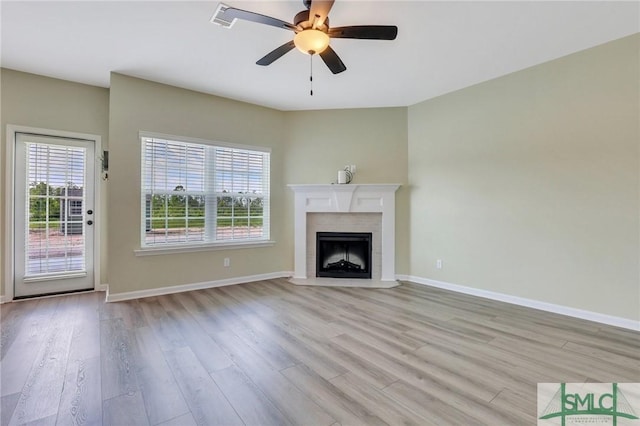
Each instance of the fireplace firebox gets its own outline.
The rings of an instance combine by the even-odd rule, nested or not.
[[[316,277],[345,278],[354,278],[371,279],[372,264],[372,233],[330,232],[316,232]]]

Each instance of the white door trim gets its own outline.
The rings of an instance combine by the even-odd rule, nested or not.
[[[95,145],[95,163],[94,218],[95,222],[93,255],[94,267],[94,289],[100,288],[100,273],[101,209],[101,163],[99,159],[102,153],[101,136],[92,134],[81,133],[8,124],[6,129],[5,190],[5,244],[3,248],[5,254],[4,263],[4,296],[2,302],[8,302],[14,300],[14,246],[15,241],[14,220],[14,211],[15,157],[16,133],[28,133],[41,135],[93,141]]]

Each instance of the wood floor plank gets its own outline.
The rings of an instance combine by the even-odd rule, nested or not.
[[[150,298],[140,299],[139,303],[141,307],[146,323],[153,331],[162,350],[167,351],[176,348],[186,346],[185,342],[173,321],[169,318],[167,313],[158,301],[158,298]]]
[[[185,307],[182,305],[174,294],[169,294],[158,298],[158,301],[162,307],[166,312],[176,311],[180,312],[185,311]]]
[[[490,387],[498,392],[501,388],[508,387],[516,388],[521,385],[524,381],[531,380],[534,376],[527,371],[524,371],[516,366],[510,365],[495,358],[472,357],[455,351],[450,348],[444,348],[434,345],[427,345],[414,352],[414,355],[425,361],[441,367],[451,369],[466,377],[474,379],[481,383],[491,383]]]
[[[405,407],[426,419],[432,424],[443,425],[466,425],[479,424],[479,422],[470,415],[467,410],[459,410],[447,403],[446,398],[449,393],[440,394],[441,389],[437,388],[433,390],[425,387],[421,388],[417,388],[400,380],[385,388],[382,392],[394,400],[401,406]]]
[[[574,335],[568,338],[567,340],[583,345],[588,346],[620,356],[631,358],[640,361],[640,337],[625,339],[619,339],[611,335],[600,333],[592,335],[586,335],[577,333],[578,335]]]
[[[630,369],[622,366],[610,364],[608,360],[596,360],[588,356],[582,355],[575,352],[570,352],[570,356],[567,356],[567,351],[551,346],[537,345],[522,339],[514,339],[503,337],[498,337],[489,344],[509,350],[517,348],[521,350],[526,350],[526,357],[543,358],[547,362],[562,366],[568,370],[574,371],[576,380],[569,380],[573,382],[581,382],[588,377],[607,383],[612,381],[619,382],[636,382],[640,381],[640,371],[635,369]]]
[[[177,299],[185,308],[194,319],[198,322],[200,326],[206,333],[213,334],[217,332],[224,331],[228,328],[220,319],[211,314],[208,314],[206,306],[199,300],[203,297],[195,294],[190,294],[195,292],[187,292],[185,293],[181,293],[174,295]]]
[[[8,425],[13,415],[15,408],[20,397],[20,392],[12,394],[3,396],[0,399],[0,425],[4,426]]]
[[[181,416],[167,421],[159,424],[158,426],[198,426],[190,412],[186,414]]]
[[[104,303],[99,306],[99,316],[101,321],[112,319],[122,318],[122,315],[119,309],[121,303],[117,302],[112,303]],[[128,304],[132,303],[132,301],[126,301],[122,304]]]
[[[278,344],[264,334],[264,329],[256,329],[254,326],[255,313],[234,298],[222,292],[214,292],[212,291],[206,294],[218,303],[224,305],[228,317],[233,316],[235,325],[233,328],[233,332],[277,369],[279,370],[293,366],[298,362],[296,358]]]
[[[288,417],[293,424],[300,424],[329,425],[337,421],[307,397],[278,371],[276,370],[256,353],[239,338],[231,332],[227,331],[214,336],[216,340],[227,352],[236,364],[258,387],[275,406]]]
[[[500,390],[490,383],[480,383],[476,380],[466,377],[458,372],[432,364],[414,355],[408,360],[403,360],[397,353],[393,354],[383,351],[365,343],[347,334],[343,334],[331,340],[335,343],[356,354],[373,362],[391,374],[409,383],[414,384],[419,387],[428,386],[434,383],[446,383],[453,388],[472,393],[482,399],[488,401],[494,398]],[[410,356],[407,352],[405,355]]]
[[[568,342],[561,347],[565,350],[570,351],[589,356],[597,360],[606,359],[611,363],[633,370],[640,371],[640,361],[636,359],[615,353],[613,353],[598,347],[594,347],[587,344],[581,344],[573,342]],[[640,351],[640,344],[637,349]]]
[[[26,381],[12,417],[10,424],[22,424],[54,416],[53,423],[57,414],[61,395],[63,388],[63,381],[60,379],[65,377],[78,300],[77,296],[70,296],[62,299],[56,310],[45,341],[38,353]]]
[[[367,299],[371,302],[379,306],[388,308],[392,310],[400,309],[412,315],[423,315],[425,307],[421,301],[413,300],[400,302],[394,297],[390,297],[393,293],[393,289],[381,289],[372,291]],[[474,305],[472,309],[461,309],[461,305],[468,303],[464,300],[458,301],[444,300],[440,300],[439,305],[437,309],[442,309],[444,305],[447,311],[457,316],[463,316],[469,318],[484,318],[489,319],[493,317],[494,313],[489,310],[485,310],[481,309],[481,305]],[[338,288],[338,292],[351,295],[357,298],[359,293],[357,288]]]
[[[562,338],[553,336],[549,336],[542,333],[515,327],[509,324],[504,324],[490,320],[476,319],[472,321],[466,318],[455,318],[448,321],[449,323],[465,327],[486,335],[495,337],[500,336],[512,337],[525,339],[547,345],[561,347],[567,342],[566,337]]]
[[[337,312],[344,313],[353,312],[371,319],[375,322],[383,322],[390,325],[398,327],[397,330],[404,329],[404,325],[395,323],[399,318],[398,316],[408,312],[402,308],[403,304],[396,301],[391,304],[392,299],[384,299],[386,303],[382,303],[376,300],[372,301],[367,297],[358,297],[357,294],[345,294],[334,291],[324,291],[320,288],[312,288],[311,293],[317,299],[324,301],[335,308],[340,308]],[[411,311],[409,316],[412,318],[421,318],[428,319],[434,316],[440,319],[449,319],[448,313],[435,306],[423,306],[419,312]],[[372,294],[377,289],[369,289]]]
[[[575,338],[580,339],[585,336],[596,336],[600,328],[594,327],[592,323],[588,321],[584,321],[584,327],[581,329],[577,326],[574,319],[564,317],[548,312],[538,312],[537,316],[522,307],[522,313],[518,312],[518,315],[499,315],[492,319],[493,322],[511,325],[523,330],[528,330],[548,336],[566,340],[571,340]],[[599,337],[602,340],[607,335]]]
[[[356,370],[358,374],[380,389],[398,379],[390,377],[390,376],[373,364],[355,356],[315,333],[310,333],[306,328],[287,320],[283,322],[281,317],[270,313],[266,316],[262,313],[254,315],[244,315],[244,320],[263,335],[277,342],[296,358],[301,360],[319,375],[325,379],[329,379],[345,373],[350,369]]]
[[[244,328],[233,331],[239,337],[250,347],[259,354],[266,360],[277,370],[281,370],[295,365],[299,362],[278,344],[266,338],[251,328]]]
[[[41,418],[28,422],[21,424],[24,426],[54,426],[56,421],[56,415],[54,414],[43,418]]]
[[[148,326],[148,324],[144,315],[141,304],[138,300],[134,300],[121,303],[115,303],[117,306],[117,317],[122,318],[125,326],[128,330],[132,330],[136,328]]]
[[[414,352],[419,356],[430,347],[431,347],[463,357],[469,358],[475,362],[488,362],[499,371],[522,378],[523,383],[534,383],[563,381],[564,378],[575,378],[575,373],[559,366],[548,363],[543,359],[525,358],[518,353],[518,348],[504,349],[484,343],[466,339],[460,339],[458,335],[438,328],[429,328],[420,332],[412,331],[406,333],[415,338],[424,338],[425,346]]]
[[[299,309],[303,310],[314,317],[323,322],[329,322],[335,319],[335,310],[331,309],[331,307],[313,297],[309,298],[309,287],[302,286],[298,287],[293,291],[286,292],[283,290],[287,287],[291,286],[278,280],[272,280],[268,282],[283,293],[281,297],[282,300]]]
[[[148,419],[145,410],[141,392],[133,392],[129,394],[125,394],[108,399],[103,404],[103,425],[134,426],[145,426],[149,425]]]
[[[8,349],[16,338],[22,328],[22,324],[32,311],[27,308],[28,304],[22,303],[12,303],[10,304],[4,304],[0,305],[0,361],[4,358]]]
[[[489,403],[494,406],[509,410],[517,409],[520,417],[524,424],[533,425],[537,423],[537,390],[526,395],[512,390],[508,388],[505,388]]]
[[[59,305],[64,298],[48,298],[30,302],[15,302],[26,306],[30,306],[33,310],[24,321],[12,343],[7,349],[4,357],[0,366],[0,377],[2,381],[0,388],[0,392],[2,396],[13,394],[22,391],[37,355],[40,349],[45,342],[50,328],[56,325],[52,320]]]
[[[70,345],[69,360],[72,361],[84,360],[100,357],[100,319],[98,307],[104,297],[101,293],[88,293],[82,297],[82,302],[78,303],[76,311],[76,317],[73,326],[73,331],[72,340]]]
[[[401,380],[384,389],[383,392],[393,396],[415,412],[424,417],[436,418],[436,414],[443,419],[437,422],[441,424],[472,424],[495,425],[524,425],[521,414],[515,409],[503,409],[502,407],[494,406],[470,393],[465,393],[458,390],[454,390],[435,382],[431,382],[428,386],[417,387]]]
[[[421,426],[437,425],[437,423],[431,421],[427,418],[419,416],[409,409],[398,404],[397,401],[385,394],[380,390],[373,388],[350,373],[331,379],[330,382],[347,395],[360,403],[371,413],[385,422],[390,425]]]
[[[122,318],[102,320],[100,325],[101,349],[101,378],[102,396],[103,400],[108,400],[121,395],[132,395],[139,392],[137,377],[135,374],[135,360],[132,353],[131,342],[132,339],[131,332],[126,329]]]
[[[211,375],[216,383],[231,403],[240,417],[246,425],[279,426],[293,425],[288,418],[277,408],[268,399],[258,388],[239,368],[234,365],[222,370],[212,372]]]
[[[373,324],[355,320],[345,315],[330,324],[335,327],[339,334],[349,333],[350,334],[356,334],[360,336],[367,336],[368,339],[378,342],[379,341],[409,351],[413,351],[423,346],[423,342],[400,332]]]
[[[218,288],[219,291],[234,298],[242,303],[252,311],[265,318],[274,317],[278,316],[278,311],[268,306],[269,299],[273,296],[262,296],[258,297],[254,292],[257,284],[253,283],[250,283],[246,286],[231,286]]]
[[[361,404],[336,387],[330,382],[321,377],[304,365],[298,365],[282,371],[282,374],[287,378],[312,400],[322,408],[341,424],[348,425],[382,425],[387,424],[379,418],[371,413]]]
[[[208,373],[227,368],[233,365],[232,361],[213,339],[207,334],[191,314],[177,310],[173,310],[166,313],[173,322],[180,333],[185,342],[196,356]]]
[[[281,321],[294,323],[297,327],[301,327],[312,333],[318,334],[319,336],[328,338],[336,336],[336,332],[324,321],[313,313],[281,299],[274,299],[269,301],[269,305],[279,312],[277,318]]]
[[[598,324],[598,330],[593,337],[600,338],[604,336],[609,339],[613,339],[622,340],[623,342],[627,342],[631,340],[637,342],[640,340],[640,336],[637,331],[622,328],[613,326]]]
[[[155,339],[153,331],[148,327],[141,327],[134,330],[134,337],[132,347],[132,353],[135,360],[136,367],[135,371],[149,421],[153,425],[175,418],[190,411],[175,381],[172,371],[164,358],[159,344]]]
[[[256,310],[252,309],[256,306],[256,301],[255,297],[247,298],[243,297],[237,290],[237,286],[229,286],[222,288],[217,288],[209,293],[210,296],[215,296],[215,300],[219,303],[223,304],[229,310],[234,313],[236,317],[241,318],[246,315],[254,314]]]
[[[189,347],[179,347],[165,353],[165,357],[172,369],[179,387],[190,409],[192,415],[197,425],[245,425],[219,388],[200,363]]]
[[[56,424],[61,426],[70,425],[80,426],[85,425],[96,425],[102,423],[102,405],[100,359],[99,355],[93,358],[83,359],[70,359],[68,365],[62,393],[56,419]]]
[[[202,290],[197,291],[183,292],[175,294],[174,296],[180,303],[183,306],[188,310],[192,312],[206,312],[207,310],[206,300],[204,294]]]
[[[204,295],[204,303],[209,313],[214,313],[222,322],[226,324],[228,328],[235,329],[236,326],[241,327],[242,322],[239,318],[245,310],[241,308],[241,304],[229,297],[226,297],[215,289],[207,289],[202,291]],[[237,313],[239,309],[242,313]]]
[[[294,326],[279,324],[276,322],[267,321],[257,316],[244,315],[244,320],[252,325],[253,328],[269,339],[275,342],[295,359],[302,360],[315,371],[324,378],[331,378],[347,372],[347,369],[318,345],[315,340],[310,339],[303,341],[301,336],[307,336]]]

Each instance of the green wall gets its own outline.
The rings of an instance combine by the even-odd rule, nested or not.
[[[616,41],[411,106],[409,110],[409,179],[411,187],[411,275],[636,320],[640,319],[639,232],[639,35]],[[436,259],[443,259],[443,269],[436,269]]]
[[[109,238],[109,294],[114,294],[187,284],[192,284],[253,275],[290,270],[288,245],[283,238],[285,224],[281,217],[285,214],[283,172],[283,134],[284,112],[138,79],[114,73],[111,77],[109,124],[111,139],[110,147]],[[274,246],[260,248],[206,251],[149,256],[136,256],[134,250],[140,248],[140,223],[141,201],[140,191],[141,157],[139,131],[144,131],[240,144],[265,146],[272,149],[271,167],[271,238],[277,242]],[[224,257],[230,257],[231,267],[223,267]]]
[[[109,137],[108,111],[109,107],[109,89],[101,88],[0,68],[0,110],[1,124],[0,139],[2,143],[0,147],[0,183],[3,195],[0,199],[0,282],[0,294],[5,295],[5,225],[6,199],[4,195],[6,190],[5,173],[7,165],[7,124],[97,135],[101,136],[103,149],[108,149]],[[106,226],[106,207],[100,213],[103,220],[101,230],[104,237],[101,242],[101,282],[107,282],[107,246],[108,234]],[[101,192],[104,208],[107,195],[107,185],[102,183]]]

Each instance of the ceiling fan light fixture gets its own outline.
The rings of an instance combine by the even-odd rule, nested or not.
[[[328,47],[330,39],[326,33],[322,31],[314,29],[307,29],[297,33],[294,38],[294,44],[300,51],[306,54],[318,54],[324,51]]]

